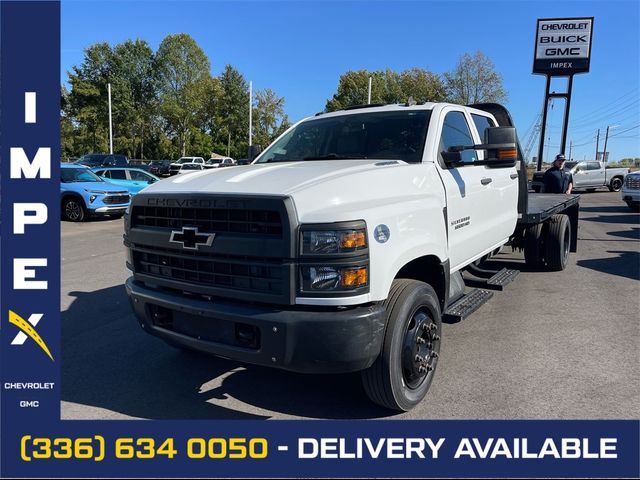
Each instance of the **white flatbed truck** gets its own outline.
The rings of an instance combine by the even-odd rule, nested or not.
[[[463,320],[515,277],[517,270],[487,271],[482,262],[506,245],[524,249],[526,263],[535,269],[564,270],[571,252],[577,249],[578,195],[528,194],[525,166],[509,112],[498,104],[464,106],[442,103],[367,106],[320,114],[296,123],[247,166],[209,170],[156,183],[136,196],[125,218],[125,243],[131,275],[125,286],[142,329],[171,344],[245,362],[305,373],[362,372],[363,385],[371,400],[391,410],[409,410],[424,398],[436,372],[443,323]]]

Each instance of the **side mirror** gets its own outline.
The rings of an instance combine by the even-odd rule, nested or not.
[[[467,150],[485,150],[487,153],[485,160],[477,160],[472,163],[474,165],[484,165],[490,167],[511,167],[515,166],[518,156],[516,131],[514,127],[490,127],[485,130],[484,143],[479,145],[472,145],[466,146],[462,145],[449,147],[448,152],[442,152],[444,162],[448,165],[454,165],[461,162],[461,157],[460,152]]]
[[[250,162],[254,162],[253,161],[262,151],[262,146],[260,145],[250,145],[248,149],[248,157]]]

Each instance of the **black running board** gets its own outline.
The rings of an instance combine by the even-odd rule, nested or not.
[[[442,317],[444,323],[456,323],[464,320],[484,304],[494,295],[492,291],[481,289],[475,289],[463,296],[463,297],[447,308]]]
[[[520,272],[517,270],[503,268],[488,279],[469,278],[465,278],[465,284],[471,287],[483,288],[493,290],[502,291],[506,285],[510,284],[517,276]]]

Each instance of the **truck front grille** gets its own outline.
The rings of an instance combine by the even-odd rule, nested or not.
[[[154,251],[148,248],[144,250],[133,250],[133,259],[136,272],[154,277],[197,285],[203,287],[211,287],[248,292],[255,292],[273,295],[281,295],[283,291],[283,285],[286,269],[282,264],[274,263],[266,263],[258,259],[241,259],[209,257],[196,254],[182,254],[178,255],[174,252],[161,250]],[[184,289],[189,290],[188,286]]]
[[[627,175],[625,181],[625,185],[627,188],[634,189],[640,189],[640,176],[634,175]]]
[[[151,195],[143,192],[133,197],[130,217],[126,223],[125,243],[131,248],[134,274],[142,281],[185,293],[253,302],[290,304],[294,301],[295,282],[294,265],[297,225],[292,222],[292,206],[290,198],[275,196],[250,196],[190,193]],[[184,234],[190,228],[197,227],[198,233],[208,235],[209,243],[183,244],[173,238]]]
[[[194,226],[205,232],[220,233],[246,234],[263,236],[282,237],[282,221],[279,212],[266,210],[246,210],[224,209],[136,206],[134,206],[132,216],[132,227],[156,227],[176,229],[185,226]]]

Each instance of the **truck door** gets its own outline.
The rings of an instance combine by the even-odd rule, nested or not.
[[[589,181],[589,185],[596,186],[601,186],[605,185],[606,181],[605,176],[605,170],[601,164],[602,163],[595,161],[597,162],[587,162],[587,176]]]
[[[451,270],[455,271],[497,243],[497,236],[491,230],[491,219],[499,205],[492,205],[491,175],[487,173],[485,167],[474,165],[479,153],[473,150],[461,151],[463,166],[447,167],[443,161],[442,152],[446,152],[450,146],[471,145],[475,143],[465,112],[454,107],[446,107],[441,114],[438,157],[441,168],[441,174],[447,197],[448,246]]]
[[[488,227],[496,242],[500,242],[509,237],[514,232],[518,216],[518,178],[517,166],[505,168],[491,168],[484,166],[485,178],[490,178],[491,182],[486,185],[489,195],[489,203],[487,208],[489,209]],[[484,144],[486,128],[497,126],[491,117],[476,113],[471,113],[474,128],[475,144]],[[481,150],[478,154],[480,159],[484,159],[485,152]]]
[[[573,184],[574,188],[578,188],[587,186],[590,184],[589,179],[588,170],[587,172],[586,162],[580,162],[574,167],[572,176],[573,178]]]

